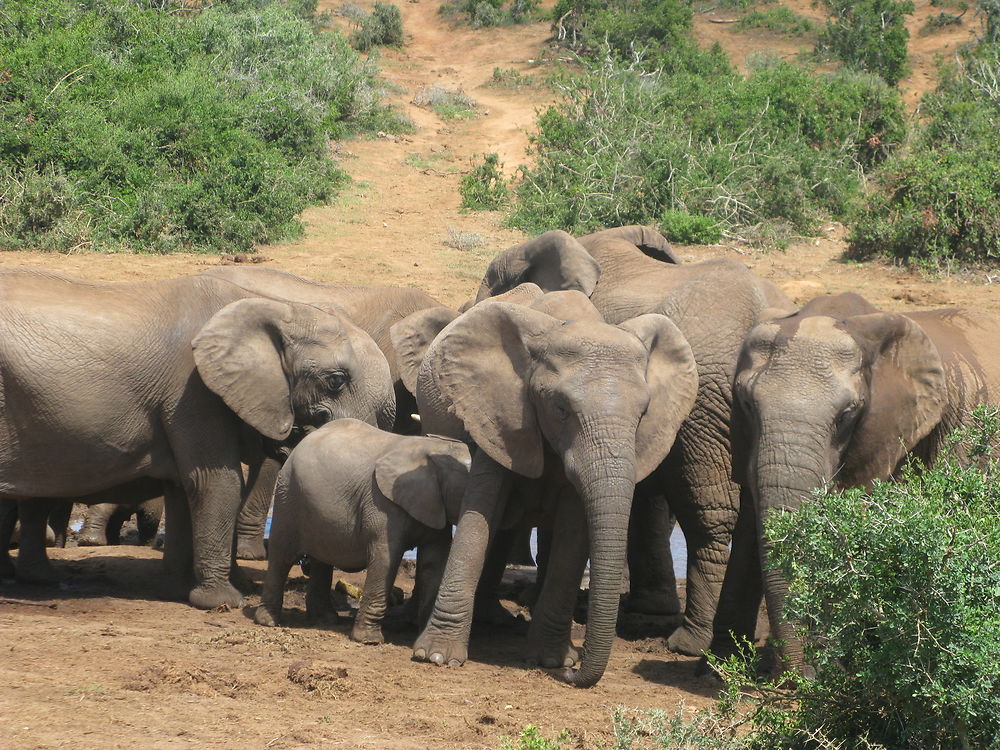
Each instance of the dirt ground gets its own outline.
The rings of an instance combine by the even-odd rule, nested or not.
[[[70,579],[60,590],[41,590],[7,584],[0,589],[0,748],[203,748],[492,748],[530,723],[543,727],[548,736],[570,729],[574,747],[592,748],[609,741],[609,715],[616,705],[691,711],[710,702],[718,685],[695,674],[696,660],[670,654],[663,645],[669,622],[648,622],[617,641],[606,676],[593,690],[579,691],[562,684],[555,673],[526,667],[518,660],[518,633],[474,633],[468,665],[453,670],[409,661],[413,632],[391,632],[384,646],[361,646],[347,640],[347,623],[312,626],[304,621],[303,578],[293,575],[286,600],[287,628],[265,629],[253,625],[245,611],[201,612],[182,603],[158,601],[152,593],[160,570],[160,553],[142,547],[55,549],[53,556]],[[416,122],[415,134],[339,143],[342,164],[356,180],[341,201],[305,212],[307,231],[302,241],[260,248],[270,265],[326,281],[420,286],[450,305],[469,298],[491,256],[523,236],[501,226],[499,213],[459,213],[458,181],[477,155],[497,150],[510,173],[524,160],[535,113],[553,96],[543,87],[500,89],[485,86],[496,66],[538,76],[540,59],[558,56],[546,46],[548,24],[454,32],[439,19],[435,0],[401,2],[407,41],[404,50],[383,52],[382,69],[397,88],[390,96]],[[685,261],[721,255],[739,258],[801,302],[819,294],[855,289],[886,309],[902,311],[958,304],[999,311],[998,273],[911,272],[878,263],[842,263],[844,228],[831,224],[821,237],[796,242],[784,251],[761,252],[737,246],[679,247]],[[0,255],[0,266],[26,265],[107,280],[162,278],[201,270],[220,261],[208,255],[59,255],[25,252]],[[709,20],[736,17],[718,8],[697,16],[696,31],[705,44],[718,40],[739,65],[754,51],[766,50],[790,57],[810,44],[756,33],[742,34]],[[902,85],[912,106],[934,84],[934,57],[949,54],[972,33],[969,24],[941,34],[913,37],[914,72]],[[410,103],[419,87],[435,83],[464,90],[480,104],[480,118],[448,122]],[[914,33],[937,10],[922,0],[912,23]],[[786,3],[802,14],[817,16],[807,0]],[[258,584],[264,565],[243,563]],[[412,583],[404,572],[398,582],[404,590]]]

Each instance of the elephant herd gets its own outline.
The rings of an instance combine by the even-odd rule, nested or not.
[[[539,528],[539,582],[524,650],[529,662],[565,669],[570,683],[590,687],[601,678],[609,661],[627,566],[631,611],[676,614],[679,606],[667,539],[676,517],[688,545],[684,617],[666,644],[683,654],[730,653],[739,638],[753,638],[761,597],[789,666],[804,667],[802,650],[782,612],[785,584],[768,566],[762,524],[770,512],[797,507],[814,488],[860,486],[891,477],[909,454],[928,461],[975,404],[1000,401],[1000,321],[975,311],[952,309],[906,314],[882,312],[854,293],[820,297],[799,308],[775,285],[726,258],[682,264],[656,229],[629,225],[579,237],[553,230],[502,252],[490,263],[474,298],[455,311],[415,289],[327,285],[264,267],[218,267],[190,277],[147,283],[95,283],[32,270],[0,270],[0,499],[23,520],[17,574],[26,581],[50,577],[44,546],[44,519],[58,499],[143,501],[162,494],[166,517],[165,592],[203,608],[242,603],[235,557],[262,558],[264,521],[274,498],[266,577],[255,621],[268,626],[280,621],[287,572],[304,553],[310,557],[309,612],[329,611],[332,568],[368,571],[352,638],[380,643],[382,618],[403,552],[418,548],[413,610],[422,630],[412,647],[415,660],[454,665],[465,662],[473,616],[497,612],[496,585],[517,533]],[[585,643],[579,653],[570,636],[577,591],[589,559],[590,586]],[[0,576],[13,575],[4,524],[0,540]]]

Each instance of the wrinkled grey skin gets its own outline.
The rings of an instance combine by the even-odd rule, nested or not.
[[[648,256],[638,246],[656,244],[656,229],[632,226],[606,230],[577,239],[561,231],[550,232],[500,253],[487,269],[476,299],[484,299],[507,291],[520,282],[535,282],[544,289],[577,289],[588,296],[609,323],[619,323],[644,313],[664,314],[676,325],[691,346],[698,369],[699,382],[696,403],[681,428],[669,456],[645,484],[633,512],[642,528],[669,528],[666,505],[651,502],[659,493],[666,497],[684,533],[688,545],[687,600],[683,623],[667,639],[673,651],[693,655],[701,653],[712,641],[713,626],[729,554],[728,543],[742,513],[739,486],[732,481],[729,430],[733,375],[743,337],[758,322],[795,310],[790,300],[773,284],[750,273],[742,264],[723,258],[681,265],[665,263]],[[651,553],[633,560],[633,567],[648,572],[646,577],[633,577],[630,607],[639,611],[668,612],[677,606],[669,555],[656,554],[653,546]],[[730,609],[723,601],[719,617],[730,617]],[[732,623],[720,622],[716,625],[726,630]]]
[[[413,395],[402,383],[395,351],[390,339],[389,330],[394,323],[419,310],[440,306],[439,302],[424,292],[413,288],[372,286],[349,286],[316,282],[284,271],[263,267],[224,266],[207,270],[204,274],[232,282],[249,291],[267,297],[323,306],[334,306],[374,340],[386,357],[394,384],[397,409],[393,431],[402,434],[419,434],[419,425],[410,416],[417,411]],[[241,559],[265,559],[264,531],[267,514],[271,504],[274,485],[281,463],[273,455],[266,458],[258,481],[251,490],[237,522],[237,557]]]
[[[606,667],[614,634],[625,559],[628,519],[635,483],[662,461],[694,399],[697,377],[690,349],[675,326],[661,315],[645,315],[616,326],[605,324],[583,295],[569,290],[539,297],[529,307],[508,302],[480,303],[448,325],[432,343],[418,371],[416,388],[423,429],[428,433],[470,438],[476,447],[456,533],[431,618],[414,645],[414,658],[441,664],[461,664],[466,660],[475,593],[490,542],[498,528],[513,526],[534,506],[553,519],[553,539],[544,586],[533,614],[528,637],[528,658],[545,666],[572,666],[580,659],[570,637],[573,607],[588,554],[591,561],[590,612],[581,667],[566,674],[568,681],[583,688],[596,684]]]
[[[372,339],[344,318],[317,307],[258,298],[229,282],[204,276],[145,283],[93,283],[55,274],[23,270],[0,271],[0,412],[0,497],[22,499],[88,495],[146,476],[166,482],[167,539],[164,559],[172,585],[198,607],[238,606],[243,599],[229,581],[234,524],[243,494],[242,458],[255,470],[260,461],[260,435],[283,441],[295,423],[319,425],[338,417],[363,415],[367,421],[393,423],[394,401],[388,365]]]
[[[750,491],[761,521],[778,509],[796,509],[814,488],[826,486],[843,489],[890,478],[909,454],[930,462],[946,437],[977,404],[1000,402],[1000,320],[967,310],[951,309],[901,314],[880,312],[855,293],[814,299],[796,314],[754,327],[745,338],[735,376],[736,406],[733,417],[734,474]],[[781,615],[787,586],[777,571],[765,570],[764,588],[773,635],[783,641],[783,654],[792,668],[803,669],[803,654],[790,625]],[[747,528],[749,540],[734,539],[734,547],[758,548],[764,561],[768,546],[758,538],[759,525]],[[743,600],[743,620],[750,625],[755,621],[760,596]],[[752,638],[752,629],[737,633]]]
[[[356,420],[337,420],[311,433],[292,452],[277,478],[267,572],[260,606],[255,613],[256,623],[274,626],[280,618],[285,583],[290,569],[303,554],[309,555],[311,568],[306,610],[312,616],[328,614],[332,566],[349,571],[367,570],[363,594],[351,635],[353,640],[371,644],[383,642],[381,624],[403,552],[419,545],[416,588],[423,600],[417,604],[423,621],[435,596],[447,556],[451,533],[467,483],[470,458],[468,447],[460,441],[431,437],[394,435]]]

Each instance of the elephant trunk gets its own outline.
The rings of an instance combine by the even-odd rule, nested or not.
[[[583,658],[579,668],[568,673],[567,680],[576,687],[591,687],[599,681],[607,666],[615,634],[626,556],[629,519],[635,485],[634,448],[631,441],[609,441],[600,456],[590,456],[585,464],[580,466],[577,487],[585,509],[590,551],[590,589],[588,615]]]
[[[825,470],[824,461],[801,450],[801,446],[796,446],[794,459],[789,456],[779,459],[769,458],[766,464],[758,463],[753,484],[758,511],[758,531],[765,598],[771,626],[772,637],[781,642],[780,651],[787,667],[802,672],[806,667],[801,641],[795,636],[793,624],[784,617],[784,606],[788,584],[781,572],[773,568],[769,562],[771,546],[764,533],[764,525],[768,517],[776,511],[797,509],[809,496],[813,489],[823,486],[830,474]]]

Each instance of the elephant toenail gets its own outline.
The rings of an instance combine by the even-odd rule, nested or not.
[[[442,665],[444,662],[444,658],[442,654],[438,653],[432,653],[430,657],[430,661],[438,665]]]

